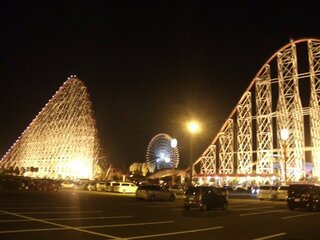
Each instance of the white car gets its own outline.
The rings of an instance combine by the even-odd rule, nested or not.
[[[96,189],[96,183],[94,182],[89,182],[86,187],[87,190],[91,191],[95,191]]]
[[[112,185],[113,192],[128,193],[135,193],[138,187],[133,183],[127,182],[114,182]]]
[[[276,198],[276,194],[277,192],[278,186],[267,185],[263,185],[259,187],[259,191],[257,195],[257,198],[261,200],[267,199],[269,200],[274,199]]]
[[[106,189],[106,182],[97,182],[96,185],[96,190],[99,191],[105,191]]]
[[[276,194],[275,199],[278,200],[287,200],[288,194],[288,192],[289,186],[285,185],[281,186],[280,186],[277,191]]]
[[[110,192],[114,191],[113,190],[113,184],[117,182],[115,182],[111,181],[113,182],[108,182],[106,183],[106,187],[105,191]]]
[[[167,189],[170,191],[176,194],[177,195],[183,195],[184,193],[184,189],[180,186],[171,186]]]
[[[163,187],[152,185],[142,185],[140,186],[139,186],[136,192],[136,198],[139,199],[144,199],[152,201],[159,200],[167,200],[171,201],[175,200],[176,195],[172,192],[168,190],[161,188]]]
[[[61,183],[61,188],[69,189],[74,188],[74,182],[70,181],[65,181]]]

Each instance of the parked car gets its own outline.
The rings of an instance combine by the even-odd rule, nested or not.
[[[33,179],[29,182],[27,190],[28,189],[30,191],[42,191],[43,187],[43,186],[42,182],[38,179]]]
[[[182,195],[184,194],[184,190],[182,186],[176,185],[172,185],[174,186],[171,186],[167,189],[170,191],[176,194],[177,195]]]
[[[80,182],[75,182],[74,185],[73,189],[74,187],[74,189],[83,190],[87,190],[88,182],[89,181],[78,181]]]
[[[285,185],[281,186],[279,186],[276,193],[275,198],[277,200],[287,200],[288,194],[288,192],[289,186]]]
[[[257,195],[257,198],[261,200],[267,199],[272,200],[270,199],[275,199],[277,190],[278,188],[277,186],[267,185],[263,185],[259,187],[259,191]]]
[[[288,208],[292,211],[296,208],[304,209],[308,209],[314,211],[319,210],[320,208],[320,186],[315,185],[311,184],[293,184],[289,185],[287,202]]]
[[[46,179],[44,184],[45,186],[44,190],[48,191],[52,191],[57,192],[61,187],[61,183],[58,181],[51,179]]]
[[[88,183],[87,182],[86,189],[90,191],[95,191],[96,189],[96,182],[92,181]]]
[[[30,180],[29,178],[17,176],[0,176],[0,190],[21,190],[25,189],[27,190],[26,186],[27,186]]]
[[[204,186],[198,186],[194,187],[188,187],[185,194],[184,205],[184,210],[188,210],[193,207],[200,208],[200,210],[208,210],[211,208],[216,208],[227,209],[228,205],[228,201],[226,195],[225,195],[219,190],[214,187]]]
[[[229,191],[226,189],[222,187],[216,187],[216,190],[227,198],[229,197]]]
[[[33,179],[29,182],[27,190],[34,191],[54,191],[54,192],[58,191],[61,187],[61,186],[60,182],[55,180],[49,179]]]
[[[111,182],[106,182],[106,190],[104,191],[112,192],[113,190],[113,184],[116,183],[118,183],[113,181]]]
[[[28,178],[25,179],[21,181],[21,185],[19,186],[19,190],[29,190],[30,183],[33,181],[30,179],[26,179]]]
[[[238,193],[246,193],[247,192],[247,188],[244,186],[240,184],[236,185],[231,189],[234,191]]]
[[[146,199],[151,201],[158,200],[168,200],[172,201],[175,200],[175,194],[172,192],[168,190],[164,189],[160,186],[154,185],[142,185],[141,187],[140,185],[136,191],[136,198],[141,199]]]
[[[74,188],[74,182],[72,181],[65,181],[61,183],[61,187],[64,188],[69,189]]]
[[[250,186],[250,190],[249,193],[254,194],[258,194],[259,190],[259,187],[257,186],[252,186],[251,188]]]
[[[135,193],[138,187],[133,183],[127,182],[116,182],[114,183],[113,184],[113,190],[114,192],[127,193]]]
[[[99,191],[106,191],[106,182],[102,181],[98,182],[96,184],[96,190]]]

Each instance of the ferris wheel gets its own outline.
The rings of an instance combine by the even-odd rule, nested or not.
[[[169,168],[177,168],[177,167],[179,163],[179,154],[176,139],[171,138],[168,134],[162,133],[153,137],[149,143],[146,155],[146,158],[149,170],[151,173],[157,170]]]

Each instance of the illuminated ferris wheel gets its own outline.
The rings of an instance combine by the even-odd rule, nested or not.
[[[146,155],[146,158],[149,170],[151,173],[157,170],[169,168],[177,168],[177,167],[179,163],[179,154],[176,139],[171,138],[168,134],[162,133],[153,137],[149,143]]]

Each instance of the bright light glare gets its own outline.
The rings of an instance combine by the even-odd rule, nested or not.
[[[165,157],[165,154],[162,152],[161,153],[160,151],[159,156],[162,161]]]
[[[281,129],[280,132],[280,136],[281,140],[282,140],[286,141],[289,137],[289,130],[285,128],[283,129]]]
[[[90,171],[91,171],[90,167],[86,164],[88,162],[84,159],[79,159],[70,162],[70,166],[72,170],[74,176],[77,176],[79,178],[87,178],[91,176]]]
[[[195,134],[199,132],[200,130],[200,126],[198,122],[194,121],[191,121],[187,123],[187,127],[188,131],[192,134]]]
[[[199,180],[199,185],[202,185],[203,183],[203,179],[201,177]]]
[[[177,139],[171,139],[170,143],[172,148],[175,148],[177,145]]]

